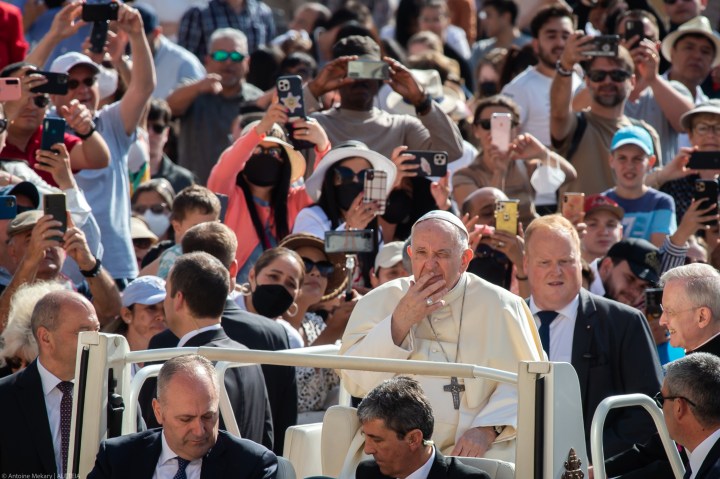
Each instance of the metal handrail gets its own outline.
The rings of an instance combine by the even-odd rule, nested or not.
[[[604,459],[603,432],[605,420],[610,410],[622,407],[641,406],[650,414],[659,433],[665,450],[676,478],[680,479],[684,476],[685,469],[677,449],[669,435],[664,420],[662,410],[658,408],[653,399],[643,394],[630,394],[618,396],[611,396],[603,400],[598,406],[593,417],[590,436],[591,442],[591,454],[594,470],[594,476],[600,478],[606,478]]]

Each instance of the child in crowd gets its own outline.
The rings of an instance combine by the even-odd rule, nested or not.
[[[625,212],[623,220],[623,237],[628,238],[640,238],[648,240],[658,247],[661,247],[666,236],[676,231],[675,202],[671,196],[645,185],[644,178],[656,161],[652,139],[649,133],[644,128],[634,125],[621,128],[614,135],[611,144],[610,165],[614,173],[615,187],[602,193],[616,202]]]

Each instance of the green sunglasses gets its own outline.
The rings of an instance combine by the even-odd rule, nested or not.
[[[228,58],[232,60],[232,62],[237,63],[242,62],[246,56],[240,52],[234,51],[231,52],[223,50],[218,50],[211,53],[211,57],[214,61],[221,62],[225,62]]]

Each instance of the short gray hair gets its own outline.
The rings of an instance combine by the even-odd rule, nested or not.
[[[667,364],[666,371],[665,383],[669,396],[677,396],[685,398],[693,403],[689,405],[700,425],[707,428],[716,426],[720,424],[720,377],[720,357],[707,353],[697,352]]]
[[[0,351],[0,366],[4,366],[5,358],[17,356],[30,362],[38,356],[38,346],[33,334],[31,319],[33,311],[40,298],[51,292],[65,289],[60,283],[52,281],[43,281],[32,284],[22,285],[14,294],[11,301],[7,325],[1,336],[3,345]]]
[[[76,302],[91,306],[91,303],[82,295],[73,291],[63,289],[58,291],[53,291],[46,294],[39,300],[32,311],[31,320],[31,326],[33,334],[37,340],[37,331],[41,326],[50,331],[55,331],[63,306],[69,302]]]
[[[157,396],[159,401],[163,399],[169,383],[176,374],[180,373],[197,378],[205,377],[209,379],[213,385],[214,392],[217,396],[219,392],[218,384],[216,380],[215,368],[209,360],[203,356],[195,354],[189,354],[171,358],[163,364],[157,378]]]
[[[713,267],[707,264],[696,263],[679,266],[668,271],[663,274],[660,279],[661,284],[665,285],[669,282],[674,281],[682,282],[686,296],[693,305],[697,307],[703,306],[709,308],[711,312],[712,320],[716,321],[720,320],[720,273]]]
[[[241,31],[234,28],[227,27],[225,28],[220,28],[214,31],[211,35],[209,39],[208,45],[212,45],[216,40],[228,38],[233,40],[237,43],[241,45],[240,52],[247,54],[248,52],[248,43],[246,35]]]

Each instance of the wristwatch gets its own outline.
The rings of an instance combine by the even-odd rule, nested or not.
[[[555,68],[557,72],[560,76],[568,77],[572,76],[573,72],[573,70],[565,70],[562,65],[560,59],[558,59],[556,63]]]
[[[80,270],[80,272],[84,277],[91,278],[97,277],[99,275],[102,264],[100,259],[96,258],[95,259],[96,262],[95,265],[92,269],[88,270]]]

